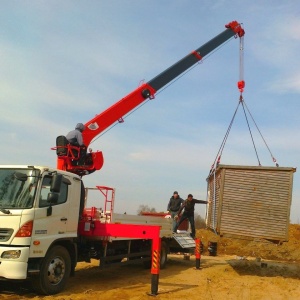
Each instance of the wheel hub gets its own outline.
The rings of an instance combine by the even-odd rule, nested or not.
[[[48,275],[49,281],[53,284],[57,284],[61,281],[64,276],[65,272],[65,268],[64,263],[60,258],[55,258],[50,262],[48,270]]]

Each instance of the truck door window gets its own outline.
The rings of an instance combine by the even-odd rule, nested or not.
[[[48,194],[50,191],[52,177],[50,176],[45,176],[43,179],[41,190],[40,198],[39,203],[39,207],[47,207],[50,205],[47,200]],[[68,185],[64,182],[62,182],[58,200],[58,202],[57,204],[53,204],[52,206],[61,204],[66,202],[67,201],[68,191]]]

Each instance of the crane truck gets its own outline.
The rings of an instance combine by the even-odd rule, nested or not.
[[[76,263],[83,261],[89,262],[93,259],[99,260],[99,266],[103,268],[113,264],[142,262],[151,266],[151,274],[158,274],[160,267],[165,266],[168,252],[179,248],[183,251],[189,251],[195,247],[195,240],[190,241],[187,236],[179,237],[175,240],[170,219],[159,216],[138,216],[113,213],[114,188],[99,186],[95,188],[104,196],[104,209],[87,206],[89,189],[84,187],[83,176],[101,169],[103,162],[103,155],[101,151],[91,151],[88,160],[82,165],[77,164],[79,149],[69,144],[63,135],[56,138],[57,168],[33,165],[0,165],[0,280],[30,280],[38,294],[56,294],[64,289],[69,277],[75,274]],[[155,93],[232,37],[244,37],[244,30],[237,21],[231,21],[223,32],[176,63],[148,82],[143,84],[123,98],[85,124],[86,130],[83,131],[83,139],[86,146],[97,136],[116,122],[122,122],[124,116],[145,101],[154,98]]]

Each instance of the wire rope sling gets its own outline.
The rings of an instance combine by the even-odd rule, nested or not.
[[[249,117],[250,117],[258,132],[269,152],[273,162],[275,163],[276,167],[280,167],[279,166],[268,145],[252,115],[243,97],[244,87],[245,89],[244,72],[244,36],[240,37],[239,62],[239,80],[237,84],[238,89],[240,93],[239,100],[222,142],[214,161],[210,169],[209,173],[207,177],[207,200],[211,200],[211,206],[206,211],[206,224],[210,223],[213,230],[216,234],[216,221],[218,210],[217,204],[217,200],[219,192],[220,185],[216,173],[217,169],[220,164],[222,155],[231,129],[239,108],[242,107],[243,112],[247,125],[251,139],[254,150],[257,158],[258,166],[262,166],[259,158],[257,149],[252,132],[249,121]]]

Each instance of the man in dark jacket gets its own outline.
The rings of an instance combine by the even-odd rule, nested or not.
[[[184,201],[179,195],[177,191],[174,191],[173,195],[170,199],[167,207],[167,211],[171,213],[171,217],[173,221],[173,227],[172,227],[174,232],[176,232],[175,230],[176,224],[176,220],[174,219],[176,215],[177,215],[179,210],[181,206]]]
[[[178,219],[179,216],[183,209],[184,209],[184,211],[174,229],[175,229],[174,232],[176,232],[181,223],[186,219],[188,219],[190,223],[191,227],[191,232],[192,230],[191,237],[194,238],[195,238],[195,229],[194,214],[195,204],[197,203],[206,204],[210,202],[208,201],[194,199],[192,194],[189,194],[186,200],[184,200],[184,201],[178,212],[177,217],[176,215],[175,219]]]

